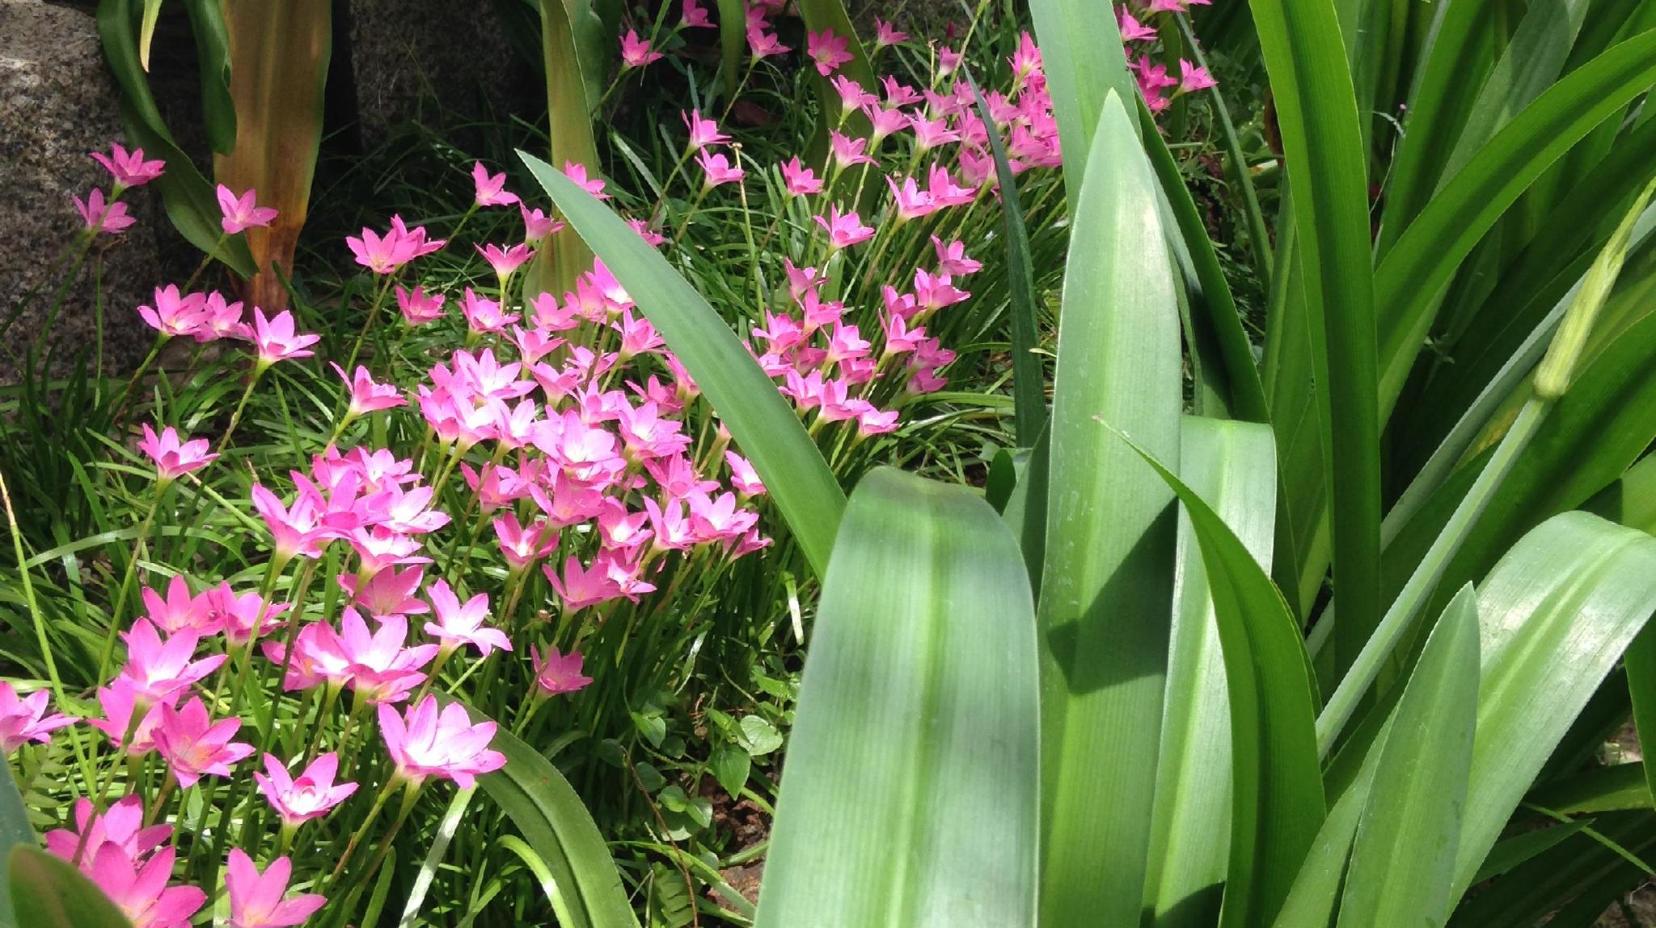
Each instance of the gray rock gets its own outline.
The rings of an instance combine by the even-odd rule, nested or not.
[[[123,197],[139,222],[119,236],[104,237],[64,292],[62,304],[54,313],[51,303],[68,270],[54,265],[83,224],[70,197],[110,184],[107,173],[86,155],[123,136],[115,86],[107,74],[91,12],[36,0],[0,0],[0,321],[1,326],[26,294],[37,293],[0,340],[0,383],[16,382],[20,357],[37,333],[56,349],[51,373],[67,371],[77,350],[96,346],[97,316],[93,270],[100,276],[103,297],[105,370],[132,367],[150,345],[150,334],[133,311],[157,283],[163,242],[176,237],[166,222],[157,196],[141,188]]]

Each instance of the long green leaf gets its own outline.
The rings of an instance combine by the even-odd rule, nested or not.
[[[743,0],[717,0],[721,49],[721,74],[725,95],[732,98],[737,91],[742,54],[746,46],[746,20]]]
[[[1122,99],[1107,97],[1091,150],[1071,234],[1072,260],[1066,268],[1050,436],[1045,555],[1038,614],[1042,633],[1042,914],[1046,924],[1136,924],[1144,885],[1168,645],[1176,522],[1169,492],[1100,421],[1129,434],[1159,458],[1177,467],[1181,386],[1178,315],[1152,174]]]
[[[614,213],[547,163],[520,151],[519,155],[579,235],[597,253],[690,372],[746,456],[750,458],[818,576],[824,574],[846,498],[821,455],[792,410],[728,326],[699,293]]]
[[[1029,3],[1058,126],[1066,190],[1071,216],[1077,215],[1081,202],[1081,190],[1096,136],[1096,128],[1110,90],[1124,104],[1137,98],[1138,90],[1129,71],[1117,24],[1113,15],[1101,15],[1099,6],[1086,0],[1033,0]]]
[[[1330,0],[1250,0],[1282,129],[1304,295],[1313,338],[1326,345],[1325,362],[1316,369],[1318,388],[1327,394],[1329,467],[1334,571],[1343,609],[1334,631],[1335,665],[1342,670],[1350,664],[1380,619],[1380,422],[1377,395],[1377,359],[1367,182],[1361,129],[1336,13]]]
[[[1002,210],[1007,266],[1013,374],[1015,436],[1020,447],[1032,447],[1045,425],[1047,416],[1044,382],[1040,360],[1035,354],[1038,335],[1036,311],[1037,295],[1034,284],[1029,242],[1015,176],[1009,163],[999,130],[979,89],[971,83],[978,113],[986,129],[990,151],[995,163]]]
[[[223,237],[214,189],[171,136],[150,91],[146,74],[140,63],[132,21],[138,13],[134,0],[99,0],[97,22],[102,48],[122,97],[122,110],[130,141],[146,150],[147,156],[164,160],[167,171],[152,184],[160,191],[170,221],[191,244],[218,259],[243,278],[252,276],[256,267],[243,237]]]
[[[8,858],[12,850],[19,847],[36,847],[38,839],[29,821],[9,764],[0,765],[0,804],[0,859]],[[9,880],[0,880],[0,928],[19,928],[27,922],[21,922],[14,913]]]
[[[1649,877],[1610,846],[1633,854],[1646,854],[1656,843],[1656,813],[1616,813],[1578,824],[1577,833],[1565,836],[1556,845],[1494,879],[1462,904],[1452,924],[1457,928],[1502,928],[1535,923],[1537,913],[1554,913],[1604,880],[1620,876],[1627,879],[1626,888]],[[1584,926],[1592,924],[1596,915],[1602,913],[1609,904],[1607,900],[1598,902],[1591,915],[1575,918],[1563,924]],[[1553,832],[1564,826],[1546,829]]]
[[[1441,292],[1467,255],[1518,197],[1546,170],[1598,124],[1620,110],[1656,82],[1656,30],[1621,42],[1556,83],[1489,140],[1458,174],[1445,183],[1375,270],[1375,298],[1379,311],[1382,410],[1389,413],[1424,342]]]
[[[970,491],[882,468],[867,475],[853,494],[834,549],[802,682],[756,922],[757,928],[955,928],[969,925],[1028,926],[1035,916],[1038,785],[1038,678],[1033,606],[1017,544],[994,510]]]
[[[1645,761],[1644,768],[1648,798],[1656,805],[1656,625],[1650,625],[1635,640],[1626,653],[1625,663],[1636,731]]]
[[[10,850],[8,861],[10,892],[19,928],[131,928],[131,923],[97,886],[71,864],[33,846],[17,845]]]
[[[1526,535],[1498,564],[1479,590],[1482,657],[1478,719],[1463,830],[1454,868],[1456,897],[1467,887],[1512,812],[1566,730],[1656,607],[1656,538],[1582,513],[1567,513],[1551,519]]]
[[[1463,586],[1438,621],[1405,688],[1380,752],[1368,801],[1358,826],[1338,919],[1342,928],[1394,925],[1442,926],[1452,909],[1451,880],[1467,787],[1478,695],[1478,615],[1471,585]]]
[[[593,111],[601,97],[605,75],[604,30],[590,0],[539,0],[542,51],[548,109],[550,159],[559,169],[570,163],[580,164],[593,173],[600,169],[593,127]],[[573,289],[580,274],[591,268],[592,252],[573,231],[559,231],[542,244],[525,275],[525,297],[544,292],[559,294]]]
[[[1222,651],[1206,571],[1188,513],[1181,513],[1178,543],[1179,572],[1174,597],[1172,633],[1155,802],[1155,813],[1145,899],[1158,928],[1213,925],[1229,860],[1231,789],[1230,715]],[[1260,565],[1270,564],[1275,513],[1275,449],[1270,429],[1262,425],[1186,416],[1181,433],[1181,479],[1213,507]]]
[[[1152,455],[1135,444],[1130,445],[1177,496],[1192,526],[1208,579],[1223,657],[1231,721],[1232,767],[1231,845],[1221,926],[1268,925],[1287,898],[1297,867],[1315,840],[1327,810],[1316,752],[1314,691],[1302,638],[1281,594],[1245,546],[1211,507]]]
[[[497,731],[491,747],[505,755],[508,763],[500,770],[478,779],[479,787],[509,816],[531,848],[554,876],[561,900],[572,917],[566,928],[634,928],[637,924],[614,861],[589,812],[562,774],[540,753],[502,728]]]

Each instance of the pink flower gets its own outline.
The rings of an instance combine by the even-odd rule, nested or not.
[[[424,631],[441,640],[443,650],[452,650],[464,644],[476,647],[481,656],[487,657],[495,649],[512,650],[511,643],[502,631],[484,625],[488,617],[488,595],[483,593],[476,594],[462,605],[446,581],[439,579],[426,589],[438,621],[425,623]]]
[[[506,313],[500,303],[477,294],[468,286],[464,292],[461,307],[470,329],[478,333],[496,333],[504,331],[507,326],[519,320],[519,315]]]
[[[353,782],[335,783],[338,764],[337,754],[329,752],[316,757],[297,779],[291,777],[288,767],[273,755],[265,754],[263,758],[265,774],[254,772],[253,777],[260,791],[289,828],[296,827],[304,822],[322,817],[354,793],[359,786]]]
[[[1121,37],[1124,42],[1129,42],[1153,40],[1157,35],[1154,29],[1141,23],[1133,17],[1125,4],[1118,8],[1118,24]]]
[[[814,61],[818,72],[822,77],[827,77],[854,57],[848,52],[848,40],[829,30],[818,32],[807,32],[807,56]]]
[[[786,53],[792,49],[788,46],[783,45],[775,34],[765,32],[760,24],[748,23],[746,34],[750,50],[757,59]]]
[[[604,564],[595,562],[590,569],[583,569],[579,559],[572,555],[566,559],[561,578],[553,569],[551,564],[543,565],[543,571],[568,612],[620,598],[623,594],[621,588],[608,574]]]
[[[159,287],[154,290],[154,306],[140,305],[136,311],[144,322],[165,336],[193,335],[202,323],[204,314],[205,298],[202,294],[196,293],[181,295],[177,286],[170,284],[163,288]]]
[[[542,692],[548,695],[556,695],[577,692],[593,682],[592,678],[582,675],[583,655],[573,650],[564,656],[555,648],[549,647],[544,657],[535,646],[531,645],[532,666],[534,671],[537,685]]]
[[[522,526],[513,512],[493,521],[493,528],[498,538],[501,549],[509,567],[514,570],[520,570],[556,551],[558,536],[556,531],[543,520],[533,520],[528,527]]]
[[[842,213],[836,204],[830,206],[829,217],[817,216],[813,217],[814,221],[828,233],[830,247],[837,250],[866,241],[874,235],[874,229],[861,224],[860,218],[856,212]]]
[[[480,161],[475,163],[471,173],[474,183],[476,205],[482,207],[510,205],[519,202],[518,196],[505,190],[506,176],[505,171],[491,176]]]
[[[357,577],[347,574],[340,574],[337,579],[341,588],[350,596],[350,602],[365,609],[374,617],[381,620],[391,616],[403,616],[429,613],[429,606],[415,595],[423,579],[424,568],[420,566],[412,566],[400,571],[393,568],[379,571],[365,583],[359,583]]]
[[[697,153],[696,160],[704,171],[704,187],[708,189],[730,182],[740,181],[746,174],[739,166],[734,166],[724,154],[710,154],[704,150]]]
[[[726,450],[725,459],[731,470],[731,482],[735,489],[744,496],[753,496],[765,493],[765,487],[756,471],[748,460],[733,450]]]
[[[324,502],[316,493],[303,487],[290,507],[284,506],[276,495],[260,484],[254,483],[250,491],[252,504],[272,533],[275,550],[278,560],[285,561],[299,554],[310,559],[320,557],[322,549],[333,536],[323,529],[321,521]]]
[[[204,775],[230,776],[232,766],[252,753],[252,745],[229,741],[241,727],[241,719],[234,717],[212,722],[205,705],[199,697],[192,697],[180,711],[165,703],[160,704],[160,719],[153,733],[157,750],[168,763],[180,786],[187,788],[193,785]]]
[[[442,294],[429,294],[425,292],[422,285],[416,285],[411,291],[399,285],[394,288],[399,309],[408,325],[419,325],[434,321],[442,317],[445,298]]]
[[[256,592],[236,594],[228,581],[204,592],[198,599],[204,600],[209,614],[206,624],[221,631],[231,646],[243,645],[258,634],[273,627],[275,619],[290,609],[290,603],[269,603]]]
[[[639,218],[632,218],[626,220],[629,227],[641,237],[645,242],[653,247],[658,247],[667,241],[665,237],[651,228],[647,220]]]
[[[709,19],[707,9],[701,5],[700,0],[684,0],[682,7],[681,26],[688,28],[711,28],[715,25]]]
[[[83,219],[86,229],[95,234],[101,233],[118,234],[136,223],[136,219],[128,214],[126,205],[120,201],[106,202],[102,190],[94,187],[88,194],[84,202],[78,197],[73,198],[77,209]]]
[[[204,343],[223,338],[248,338],[249,328],[242,321],[243,305],[241,301],[228,302],[219,292],[214,291],[206,295],[203,305],[200,320],[191,335],[199,342]]]
[[[786,191],[793,195],[808,195],[820,193],[824,186],[824,181],[815,175],[811,168],[802,165],[798,157],[794,156],[780,167]]]
[[[293,314],[285,310],[268,319],[260,308],[255,307],[252,338],[257,350],[259,364],[267,366],[278,361],[312,356],[314,352],[308,348],[320,340],[320,336],[315,334],[296,334]]]
[[[129,153],[120,143],[112,143],[110,155],[99,152],[90,153],[90,157],[105,168],[111,174],[117,191],[144,185],[163,175],[166,164],[161,160],[145,160],[143,150],[137,147]]]
[[[0,682],[0,752],[9,755],[28,742],[47,743],[52,731],[74,723],[74,718],[61,714],[47,716],[50,694],[44,690],[39,690],[21,699],[9,683]]]
[[[1181,76],[1178,87],[1180,93],[1187,93],[1210,88],[1216,86],[1216,82],[1206,68],[1194,66],[1190,61],[1181,58],[1179,62]]]
[[[158,437],[150,424],[146,423],[142,426],[144,437],[137,445],[138,449],[152,459],[156,466],[159,480],[165,482],[203,468],[219,456],[215,453],[208,453],[209,440],[203,438],[180,442],[180,437],[175,429],[168,425]]]
[[[262,875],[248,854],[237,848],[232,848],[228,859],[226,880],[230,909],[229,925],[233,928],[289,928],[300,925],[325,904],[325,898],[318,894],[302,894],[284,900],[291,877],[291,861],[287,856],[276,857]]]
[[[878,48],[898,45],[908,40],[909,36],[905,33],[899,31],[890,23],[876,17],[875,21],[876,29],[875,46]]]
[[[876,144],[881,140],[909,127],[910,123],[909,115],[897,107],[886,108],[875,105],[865,106],[865,113],[870,120],[872,139]]]
[[[719,132],[717,124],[714,120],[703,118],[698,110],[693,110],[687,113],[681,113],[681,118],[689,131],[689,148],[700,149],[710,145],[728,142],[730,137]]]
[[[938,65],[937,72],[939,77],[946,77],[953,74],[958,68],[964,56],[960,51],[946,47],[939,47],[938,52]]]
[[[453,780],[460,788],[472,788],[476,777],[499,769],[506,764],[505,755],[487,748],[498,726],[490,720],[473,725],[463,705],[453,702],[439,711],[436,697],[428,694],[419,705],[410,708],[406,715],[399,715],[391,706],[382,704],[377,711],[381,731],[399,775],[416,782],[435,776]]]
[[[843,169],[862,164],[873,164],[875,160],[864,152],[868,141],[862,138],[852,138],[835,131],[830,133],[830,148],[834,161]]]
[[[164,599],[156,590],[146,588],[141,592],[147,618],[162,630],[170,634],[186,629],[203,636],[216,633],[220,630],[214,622],[215,617],[205,596],[193,597],[183,576],[174,575],[169,582]]]
[[[370,634],[363,619],[355,609],[347,608],[342,613],[341,631],[338,639],[341,653],[348,660],[349,686],[361,698],[371,704],[401,701],[427,678],[421,668],[430,662],[439,649],[435,644],[404,647],[407,634],[407,620],[399,615],[384,616],[378,630]]]
[[[1186,10],[1187,0],[1150,0],[1148,12],[1152,13],[1163,12],[1181,13]]]
[[[981,263],[968,257],[965,253],[963,242],[956,240],[945,244],[934,234],[931,239],[938,258],[940,274],[962,276],[975,273],[981,269]]]
[[[520,202],[519,207],[525,228],[525,240],[530,243],[536,243],[563,229],[564,225],[561,221],[548,217],[540,208],[531,209]]]
[[[901,185],[888,176],[886,180],[893,197],[897,217],[901,220],[908,220],[923,217],[938,210],[938,205],[927,192],[923,191],[912,177],[904,178]]]
[[[409,230],[399,215],[391,217],[391,227],[383,236],[368,228],[363,228],[361,237],[347,236],[346,243],[358,264],[377,274],[390,274],[412,260],[439,250],[447,243],[443,240],[428,240],[425,228],[419,227]]]
[[[154,749],[153,731],[159,720],[158,706],[138,706],[138,693],[130,682],[117,678],[113,686],[98,688],[97,697],[104,714],[102,718],[88,719],[88,724],[106,735],[114,746],[135,757],[144,756]],[[134,728],[134,713],[139,714]]]
[[[609,198],[608,194],[604,193],[605,182],[604,178],[589,177],[586,166],[578,162],[566,161],[563,167],[563,173],[574,183],[596,199],[605,200]]]
[[[629,29],[621,39],[621,57],[623,69],[629,69],[643,67],[664,57],[662,53],[654,51],[648,41],[639,37],[633,29]]]
[[[43,836],[46,850],[62,859],[74,863],[78,861],[82,872],[89,872],[98,851],[106,844],[114,845],[129,859],[138,860],[160,847],[170,838],[173,829],[170,825],[158,824],[147,828],[143,826],[144,806],[140,795],[127,795],[112,804],[100,816],[89,799],[81,798],[74,803],[74,829],[54,829]]]
[[[926,151],[944,144],[959,141],[959,135],[949,127],[945,119],[929,119],[918,116],[912,116],[909,121],[915,137],[916,148],[920,151]]]
[[[192,918],[206,901],[206,893],[194,886],[168,886],[167,882],[174,867],[177,852],[171,847],[163,848],[146,860],[134,860],[113,843],[104,843],[90,859],[87,874],[132,923],[132,928],[188,928]]]
[[[878,102],[878,96],[868,92],[857,82],[843,75],[836,75],[829,82],[840,97],[842,116],[865,106],[872,105]]]
[[[338,364],[330,362],[331,366],[346,384],[352,394],[347,414],[351,418],[368,413],[403,406],[406,402],[394,384],[375,382],[366,366],[359,365],[353,375],[348,375]]]
[[[279,215],[275,208],[256,206],[256,191],[251,188],[239,195],[223,184],[219,184],[216,189],[217,200],[222,214],[221,225],[226,236],[237,234],[249,228],[267,226]]]
[[[503,248],[497,245],[474,246],[489,264],[499,278],[508,278],[534,254],[528,243],[520,243]]]
[[[128,659],[117,680],[117,689],[121,683],[130,685],[135,703],[145,706],[162,703],[171,704],[178,695],[219,667],[226,659],[225,654],[213,655],[197,660],[192,660],[201,636],[187,628],[177,632],[163,642],[155,627],[148,619],[138,618],[130,630],[121,634],[128,647]]]

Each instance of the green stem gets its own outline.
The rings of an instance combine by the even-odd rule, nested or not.
[[[169,480],[157,479],[156,490],[150,506],[140,527],[115,600],[111,604],[110,622],[100,653],[97,677],[100,681],[105,678],[114,647],[114,642],[124,618],[125,607],[136,573],[136,566],[144,549],[146,540],[164,496],[171,484]]]

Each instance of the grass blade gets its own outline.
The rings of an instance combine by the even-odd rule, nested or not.
[[[1016,541],[992,509],[971,491],[880,468],[864,478],[851,498],[827,577],[804,674],[756,923],[759,928],[915,928],[972,925],[1031,925],[1034,916],[1038,776],[1038,689],[1033,606]]]
[[[519,155],[578,234],[599,255],[690,372],[731,433],[739,448],[752,462],[819,577],[824,574],[846,497],[796,415],[721,317],[665,260],[610,210],[548,164],[521,151]]]
[[[1042,638],[1042,923],[1136,925],[1144,886],[1168,644],[1176,523],[1171,494],[1100,421],[1129,434],[1162,460],[1177,463],[1182,394],[1179,321],[1153,177],[1122,99],[1111,94],[1097,126],[1071,234],[1071,253],[1088,257],[1070,263],[1066,271],[1050,434],[1045,553],[1038,613]]]
[[[1230,714],[1221,644],[1206,573],[1188,513],[1180,513],[1178,548],[1179,564],[1155,802],[1155,817],[1145,900],[1157,928],[1204,927],[1214,923],[1228,863],[1231,796]],[[1276,485],[1273,436],[1264,425],[1185,417],[1181,434],[1181,479],[1214,508],[1259,564],[1269,565],[1272,551]]]
[[[1410,925],[1441,926],[1448,920],[1453,901],[1451,894],[1452,867],[1461,827],[1460,810],[1465,802],[1477,707],[1479,648],[1477,607],[1470,583],[1459,592],[1440,617],[1398,703],[1389,731],[1381,745],[1368,801],[1358,826],[1340,909],[1340,926]]]
[[[1339,671],[1350,665],[1380,619],[1380,422],[1377,395],[1377,359],[1367,180],[1361,127],[1344,49],[1334,38],[1340,34],[1337,14],[1330,0],[1250,0],[1282,130],[1302,280],[1312,338],[1324,343],[1326,364],[1318,364],[1316,383],[1325,385],[1328,409],[1329,493],[1332,528],[1332,559],[1343,610],[1334,631],[1335,664]]]

